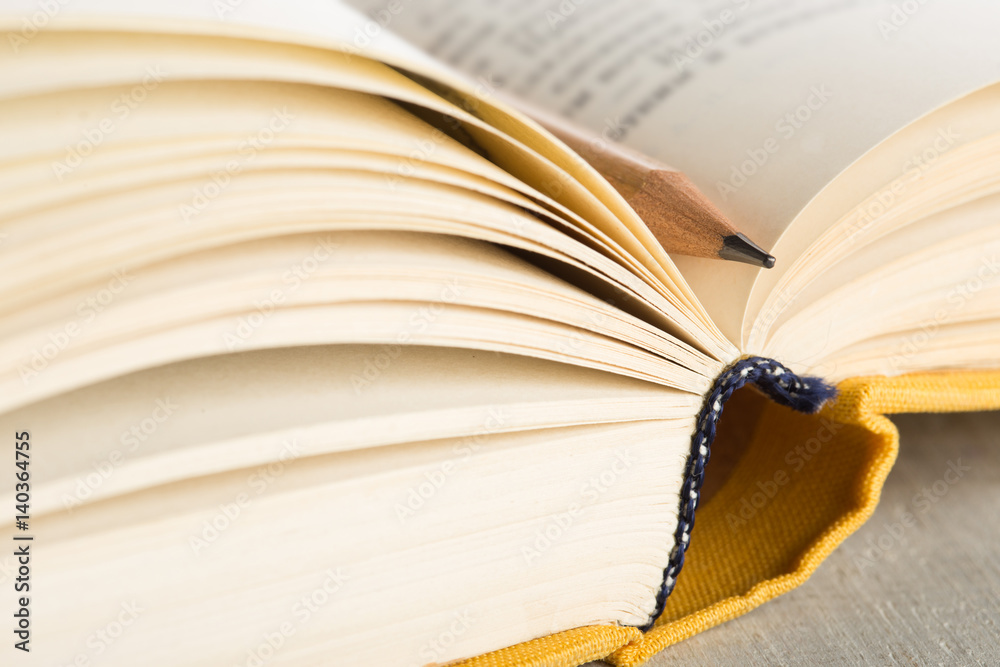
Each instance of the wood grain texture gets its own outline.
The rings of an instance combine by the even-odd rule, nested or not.
[[[870,521],[840,547],[804,586],[746,615],[668,649],[649,662],[650,667],[681,665],[1000,665],[1000,413],[901,416],[894,419],[901,430],[901,455],[887,482],[881,503]]]

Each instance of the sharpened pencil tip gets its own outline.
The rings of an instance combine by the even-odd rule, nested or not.
[[[742,233],[738,233],[723,237],[723,245],[718,254],[720,258],[733,261],[738,261],[769,269],[775,265],[775,258],[761,248]]]

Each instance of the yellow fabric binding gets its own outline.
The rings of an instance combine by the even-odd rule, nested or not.
[[[765,404],[748,450],[753,456],[742,456],[724,486],[697,513],[696,528],[680,580],[655,628],[644,634],[633,628],[594,626],[558,633],[461,662],[462,667],[570,667],[601,658],[621,667],[637,667],[668,646],[745,613],[803,583],[822,561],[872,514],[898,449],[898,431],[885,415],[914,412],[950,412],[1000,409],[1000,371],[917,374],[892,378],[878,376],[851,379],[840,384],[838,400],[817,415],[803,415],[770,403]]]

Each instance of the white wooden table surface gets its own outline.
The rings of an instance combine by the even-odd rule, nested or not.
[[[1000,413],[901,416],[894,419],[901,431],[901,455],[888,479],[880,505],[868,523],[835,552],[806,584],[742,617],[667,649],[649,663],[650,667],[681,665],[985,665],[1000,666]],[[913,519],[908,527],[902,523],[907,511]]]

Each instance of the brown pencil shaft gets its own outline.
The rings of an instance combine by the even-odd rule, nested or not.
[[[676,171],[620,144],[582,133],[578,128],[564,123],[557,125],[550,119],[546,119],[545,126],[578,154],[613,185],[625,199],[629,200],[644,188],[649,174],[659,171]]]
[[[735,228],[683,173],[627,147],[594,135],[570,122],[520,101],[512,101],[572,149],[586,162],[606,179],[632,207],[666,252],[718,259],[732,260],[767,268],[774,267],[775,259]]]
[[[773,265],[773,259],[740,233],[712,203],[708,201],[683,173],[629,148],[594,135],[570,122],[521,102],[522,109],[571,148],[613,186],[633,208],[667,252],[718,259],[734,259],[765,266]],[[730,246],[735,240],[741,252],[733,252]],[[743,256],[742,251],[748,247],[752,256]]]
[[[697,256],[717,258],[725,237],[739,233],[726,219],[697,189],[683,173],[619,144],[589,135],[566,123],[558,123],[551,118],[539,121],[577,153],[596,170],[629,202],[667,251]]]

